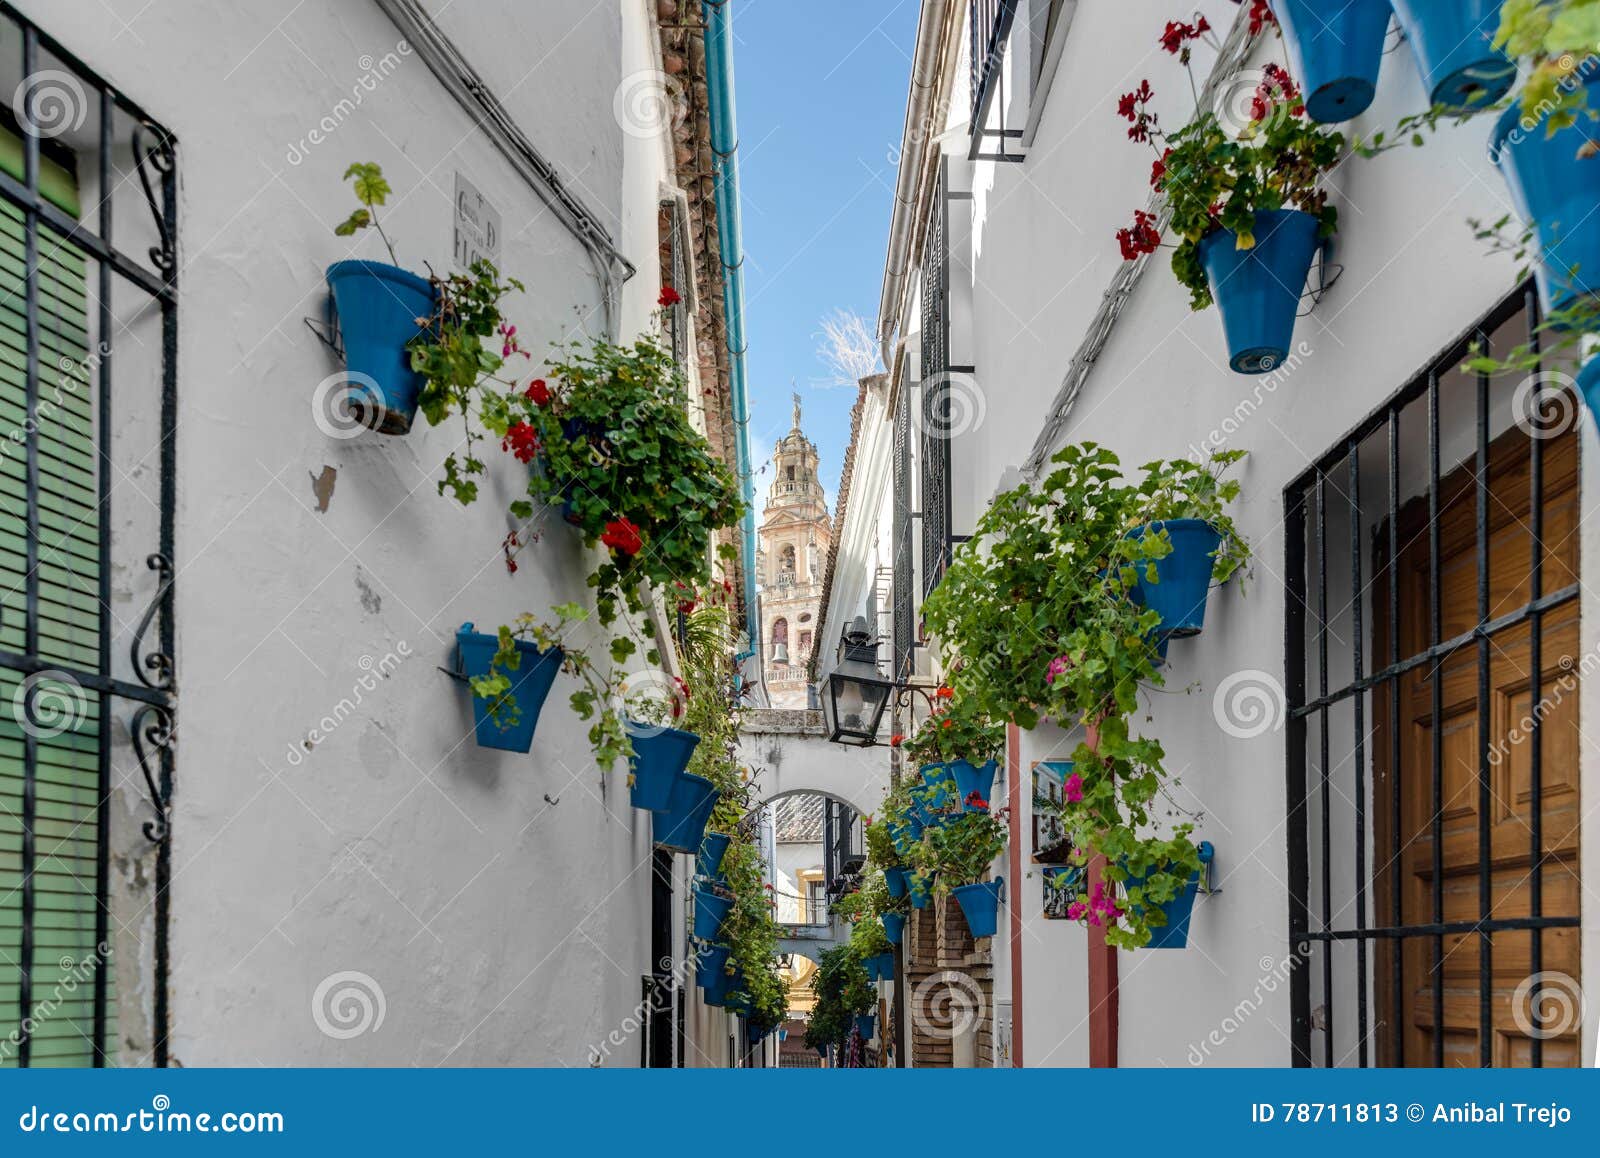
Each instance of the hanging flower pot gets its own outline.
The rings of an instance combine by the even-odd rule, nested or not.
[[[670,807],[673,791],[701,738],[695,734],[668,727],[655,727],[629,721],[627,727],[635,755],[630,761],[632,780],[630,787],[630,801],[635,808],[659,811]]]
[[[1577,376],[1576,383],[1578,390],[1591,413],[1600,423],[1600,356],[1590,358]]]
[[[916,842],[916,838],[913,834],[912,827],[909,823],[896,823],[890,822],[889,829],[892,844],[898,853],[903,856],[908,854],[910,849]]]
[[[723,968],[720,968],[706,977],[706,983],[702,987],[704,1000],[707,1005],[715,1007],[723,1007],[730,993],[734,991],[734,977]]]
[[[1301,82],[1307,114],[1321,124],[1348,121],[1364,112],[1373,101],[1391,13],[1389,0],[1342,0],[1332,5],[1323,0],[1270,0],[1290,56],[1291,73]]]
[[[704,990],[720,983],[718,979],[726,977],[726,966],[731,950],[726,946],[716,945],[702,947],[697,959],[696,972],[696,984]]]
[[[994,936],[997,930],[999,901],[1004,887],[1003,877],[993,880],[954,888],[950,891],[959,904],[970,931],[975,939],[979,939]]]
[[[711,832],[706,835],[697,858],[697,872],[704,878],[720,882],[725,879],[720,870],[723,858],[731,841],[729,833]]]
[[[892,944],[902,944],[906,917],[903,913],[888,912],[883,914],[881,919],[887,939]]]
[[[909,886],[910,870],[903,867],[891,867],[884,870],[885,880],[888,892],[891,897],[896,898],[905,896]]]
[[[868,1015],[857,1015],[854,1019],[854,1027],[856,1032],[864,1042],[874,1037],[876,1015]]]
[[[653,811],[654,840],[657,845],[688,854],[696,854],[703,841],[705,828],[719,795],[718,791],[708,779],[684,772],[674,787],[670,806],[666,809]]]
[[[732,898],[723,896],[708,888],[698,886],[695,890],[694,908],[693,935],[701,941],[712,941],[717,937],[726,918],[734,903]]]
[[[409,344],[422,330],[419,319],[425,322],[434,315],[438,295],[429,281],[400,267],[366,260],[346,260],[327,267],[326,276],[349,380],[349,405],[360,420],[379,433],[403,435],[411,429],[424,377],[411,369]]]
[[[1137,528],[1129,532],[1129,538],[1142,539],[1145,535],[1165,529],[1171,543],[1171,553],[1160,559],[1136,565],[1139,593],[1144,605],[1158,612],[1161,618],[1157,629],[1166,638],[1194,636],[1203,629],[1206,605],[1214,571],[1215,557],[1222,541],[1219,532],[1205,521],[1198,519],[1173,519]],[[1150,582],[1146,576],[1146,568],[1154,568],[1158,581]]]
[[[964,759],[959,759],[948,764],[954,779],[956,798],[961,802],[964,812],[985,811],[972,800],[974,796],[986,802],[990,799],[997,768],[996,762],[991,760],[977,766]]]
[[[556,648],[541,652],[532,642],[519,640],[515,644],[520,660],[518,668],[507,674],[512,686],[505,694],[506,704],[500,714],[507,722],[505,727],[491,715],[491,702],[475,694],[472,698],[476,741],[479,747],[523,753],[529,752],[539,714],[564,660],[563,652]],[[498,637],[477,632],[469,621],[458,630],[457,639],[460,671],[468,678],[488,676],[499,645]]]
[[[914,873],[909,877],[908,890],[912,906],[918,909],[923,909],[927,907],[931,895],[932,885],[932,877],[924,879]]]
[[[1181,949],[1186,947],[1191,917],[1200,882],[1200,872],[1195,872],[1182,890],[1172,900],[1157,906],[1165,915],[1166,924],[1151,929],[1151,939],[1145,947],[1152,949]],[[1208,842],[1201,842],[1199,848],[1202,861],[1209,862],[1214,854],[1213,846]],[[1124,890],[1141,886],[1145,878],[1130,876],[1124,883]]]
[[[1319,221],[1311,215],[1292,208],[1254,213],[1254,247],[1239,250],[1237,233],[1219,227],[1199,241],[1197,255],[1223,320],[1231,369],[1242,374],[1269,373],[1288,356],[1301,296],[1319,245]]]
[[[864,959],[864,964],[868,970],[870,977],[875,981],[892,981],[894,976],[894,956],[892,952],[887,952]]]
[[[1500,21],[1501,0],[1392,0],[1393,8],[1411,47],[1431,103],[1454,113],[1477,111],[1494,104],[1510,89],[1517,72],[1515,63],[1491,47]]]
[[[920,772],[923,782],[921,787],[913,791],[913,798],[923,826],[941,825],[951,819],[951,806],[959,800],[956,776],[951,763],[940,762],[921,765]]]
[[[1583,297],[1600,292],[1600,216],[1594,212],[1600,201],[1600,157],[1580,157],[1580,152],[1600,141],[1600,128],[1582,116],[1571,126],[1549,135],[1544,123],[1524,121],[1520,104],[1515,104],[1500,117],[1491,141],[1491,156],[1507,182],[1515,208],[1523,221],[1532,225],[1540,252],[1535,271],[1541,302],[1546,312],[1570,307]]]
[[[746,1023],[746,1040],[751,1047],[759,1045],[773,1031],[769,1029],[763,1029],[752,1023]]]

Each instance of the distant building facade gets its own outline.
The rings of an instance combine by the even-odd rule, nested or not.
[[[818,474],[818,454],[815,445],[802,433],[799,396],[795,398],[793,429],[776,445],[773,460],[774,472],[759,532],[759,579],[761,586],[765,680],[771,706],[778,708],[807,708],[806,668],[816,643],[817,618],[822,591],[823,571],[831,539],[831,521]]]

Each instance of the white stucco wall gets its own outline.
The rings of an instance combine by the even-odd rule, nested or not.
[[[558,517],[509,575],[498,549],[522,469],[494,446],[481,500],[468,511],[434,492],[442,458],[458,445],[458,427],[415,429],[408,438],[328,438],[312,420],[312,390],[337,367],[300,320],[322,312],[324,266],[347,256],[384,258],[379,238],[332,235],[354,200],[340,176],[352,159],[380,162],[395,192],[382,218],[409,268],[451,268],[453,176],[463,173],[503,215],[504,271],[528,286],[506,306],[527,349],[601,331],[599,282],[583,250],[412,53],[341,113],[321,144],[306,140],[401,35],[374,3],[154,4],[32,0],[20,8],[170,128],[180,140],[179,751],[174,809],[172,1055],[180,1064],[583,1064],[634,1011],[649,964],[649,817],[628,807],[623,769],[600,774],[562,678],[545,707],[530,757],[477,749],[466,694],[436,668],[453,664],[454,630],[469,619],[488,631],[518,613],[585,596],[582,545]],[[604,222],[640,271],[622,293],[621,332],[646,326],[656,300],[656,207],[667,171],[661,141],[624,134],[612,104],[623,75],[657,66],[644,0],[587,6],[487,3],[427,6],[531,139]],[[320,1032],[312,1010],[319,983],[339,972],[361,972],[384,997],[383,1025],[344,1041]],[[400,660],[310,752],[305,740],[385,655]],[[117,241],[134,249],[140,226],[131,185]],[[338,472],[326,513],[317,511],[310,481],[329,467]],[[638,1039],[627,1033],[602,1064],[637,1065]]]

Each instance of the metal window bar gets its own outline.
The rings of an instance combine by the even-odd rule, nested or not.
[[[1390,942],[1391,1000],[1397,1015],[1406,1008],[1405,945],[1423,941],[1430,951],[1431,1048],[1428,1057],[1408,1060],[1438,1066],[1445,1062],[1445,937],[1477,937],[1479,1065],[1493,1064],[1494,934],[1528,932],[1530,976],[1543,970],[1543,930],[1578,927],[1578,915],[1544,913],[1543,777],[1540,711],[1529,713],[1529,913],[1523,916],[1494,917],[1491,829],[1491,646],[1496,633],[1528,625],[1531,705],[1541,702],[1542,620],[1579,596],[1577,582],[1547,593],[1543,573],[1544,446],[1540,437],[1528,438],[1529,590],[1525,604],[1491,618],[1490,553],[1491,382],[1480,374],[1475,381],[1472,500],[1476,571],[1475,626],[1445,637],[1441,580],[1441,379],[1495,331],[1521,315],[1529,341],[1537,343],[1538,304],[1532,285],[1523,285],[1285,488],[1286,576],[1286,764],[1291,1005],[1291,1059],[1296,1066],[1312,1065],[1312,958],[1321,955],[1321,1063],[1371,1065],[1366,953]],[[1444,901],[1443,754],[1443,666],[1470,647],[1476,658],[1478,918],[1447,920]],[[1428,921],[1406,922],[1402,901],[1400,679],[1426,667],[1432,717],[1429,778],[1431,874]],[[1403,656],[1399,640],[1401,417],[1414,405],[1426,414],[1428,642],[1416,655]],[[1387,698],[1390,770],[1388,863],[1391,924],[1368,922],[1367,797],[1365,696]],[[1387,465],[1384,523],[1375,530],[1373,582],[1386,570],[1387,647],[1368,673],[1362,599],[1360,451],[1368,439],[1380,438]],[[1354,889],[1347,927],[1333,913],[1332,813],[1330,755],[1331,710],[1352,700],[1355,798],[1348,803],[1354,819]],[[1342,688],[1328,686],[1328,486],[1342,463],[1347,468],[1352,678]],[[1336,1040],[1334,946],[1351,943],[1356,955],[1356,1042]],[[1320,802],[1320,922],[1311,927],[1311,807]],[[1404,1026],[1395,1026],[1388,1064],[1407,1065]],[[1318,727],[1315,798],[1309,776],[1312,720]],[[1543,1065],[1543,1039],[1532,1033],[1527,1048],[1532,1066]],[[1308,660],[1315,663],[1315,695],[1308,696]]]
[[[1018,9],[1018,0],[974,0],[970,11],[969,38],[971,107],[970,121],[971,137],[969,159],[1012,162],[1024,160],[1023,155],[1005,152],[1006,142],[1022,138],[1022,130],[1005,128],[1004,101],[997,99],[1003,81],[1005,52]],[[998,152],[984,152],[984,143],[997,138],[1000,143]],[[988,124],[992,111],[1000,122],[994,130]]]
[[[102,194],[94,221],[80,221],[43,197],[40,186],[41,136],[22,128],[23,181],[0,172],[0,198],[17,207],[23,217],[27,513],[24,647],[21,653],[0,649],[0,666],[25,678],[46,671],[101,696],[97,747],[96,950],[94,954],[92,1035],[93,1065],[105,1066],[108,1055],[108,945],[109,813],[112,731],[106,709],[113,698],[138,705],[129,726],[155,815],[144,831],[157,844],[152,1059],[159,1068],[168,1063],[169,889],[172,871],[169,815],[173,776],[175,622],[174,601],[177,381],[176,141],[172,134],[6,1],[0,0],[0,19],[19,31],[21,73],[25,79],[39,72],[42,52],[88,86],[99,112],[99,138],[93,156]],[[98,577],[98,661],[91,670],[42,655],[40,629],[40,231],[42,227],[98,265],[97,433]],[[113,677],[109,620],[113,517],[111,488],[114,325],[111,302],[113,285],[128,284],[157,302],[162,319],[160,505],[157,550],[148,559],[159,580],[157,593],[131,645],[137,683]],[[22,784],[18,1065],[31,1065],[38,865],[38,739],[24,728]],[[132,121],[134,165],[160,239],[148,255],[157,272],[113,245],[114,138],[118,114]],[[159,620],[155,648],[148,651],[144,635]],[[23,705],[31,718],[34,685]]]
[[[943,161],[939,172],[923,252],[922,318],[921,323],[922,383],[919,454],[921,484],[920,505],[922,529],[922,593],[924,597],[937,586],[952,557],[951,480],[951,374],[970,368],[952,366],[950,354],[950,301],[948,205],[949,201],[948,161]]]
[[[911,500],[910,384],[901,388],[894,416],[892,616],[893,682],[907,683],[913,674],[915,638],[912,530],[913,514]]]

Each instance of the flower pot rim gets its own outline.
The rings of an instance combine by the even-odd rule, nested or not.
[[[1314,221],[1318,220],[1315,215],[1295,207],[1287,206],[1276,210],[1258,209],[1253,211],[1253,216],[1258,219],[1264,216],[1273,217],[1282,217],[1297,216],[1309,218]],[[1233,231],[1217,222],[1209,228],[1202,236],[1198,244],[1203,245],[1222,234],[1236,235]]]
[[[1489,153],[1491,160],[1497,164],[1503,153],[1502,146],[1509,135],[1522,121],[1521,99],[1502,112],[1497,120],[1489,142]],[[1586,88],[1600,79],[1600,65],[1591,69],[1587,75],[1580,77],[1582,87]],[[1543,123],[1554,110],[1547,110],[1524,132],[1531,133],[1542,130]],[[1583,124],[1581,120],[1568,128],[1578,128]]]
[[[431,294],[434,290],[433,284],[427,279],[403,267],[389,263],[358,259],[344,259],[326,267],[325,279],[331,281],[337,278],[362,275],[381,280],[394,281]]]
[[[699,734],[676,728],[669,725],[645,724],[634,720],[630,717],[623,716],[625,727],[631,729],[636,726],[653,733],[649,735],[634,737],[630,729],[630,738],[647,740],[656,738],[665,733],[671,733],[679,737],[683,737],[694,740],[698,744],[701,739]]]
[[[498,635],[491,634],[477,631],[473,622],[469,621],[461,625],[456,634],[458,644],[470,640],[486,640],[498,649]],[[543,651],[531,640],[516,639],[514,643],[516,650],[524,654],[543,656],[555,654],[564,656],[564,651],[557,645]]]

